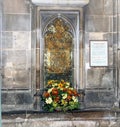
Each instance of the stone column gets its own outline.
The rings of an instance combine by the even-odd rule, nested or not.
[[[1,35],[2,27],[2,0],[0,0],[0,127],[2,127],[2,123],[1,120],[2,122],[1,113],[1,90],[2,82],[1,69],[1,37],[2,33]]]
[[[115,5],[116,6],[115,15],[116,16],[116,39],[118,44],[118,57],[117,57],[118,58],[118,64],[117,64],[117,67],[118,67],[118,73],[117,74],[118,74],[118,99],[119,99],[119,104],[120,104],[120,0],[116,0],[116,4]],[[119,106],[120,106],[120,105]]]

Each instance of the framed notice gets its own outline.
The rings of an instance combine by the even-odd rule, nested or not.
[[[108,41],[104,40],[91,40],[90,43],[90,66],[108,66]]]

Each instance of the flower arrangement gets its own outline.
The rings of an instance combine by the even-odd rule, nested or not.
[[[65,82],[64,80],[49,80],[45,89],[42,95],[42,101],[44,102],[43,105],[43,109],[46,111],[51,111],[49,112],[56,111],[65,111],[77,109],[79,108],[79,103],[78,99],[79,95],[75,89],[71,87],[69,82]]]

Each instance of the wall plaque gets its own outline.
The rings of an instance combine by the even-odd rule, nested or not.
[[[91,40],[90,43],[90,66],[108,66],[108,41],[104,40]]]

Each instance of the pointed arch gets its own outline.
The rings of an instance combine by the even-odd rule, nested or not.
[[[74,44],[73,46],[74,34],[74,30],[70,23],[62,17],[61,16],[53,19],[47,24],[44,30],[44,51],[45,49],[44,58],[44,82],[47,82],[48,80],[55,79],[64,79],[70,82],[72,82],[73,78],[73,70],[72,68],[74,63],[73,60],[73,49],[72,51]]]

